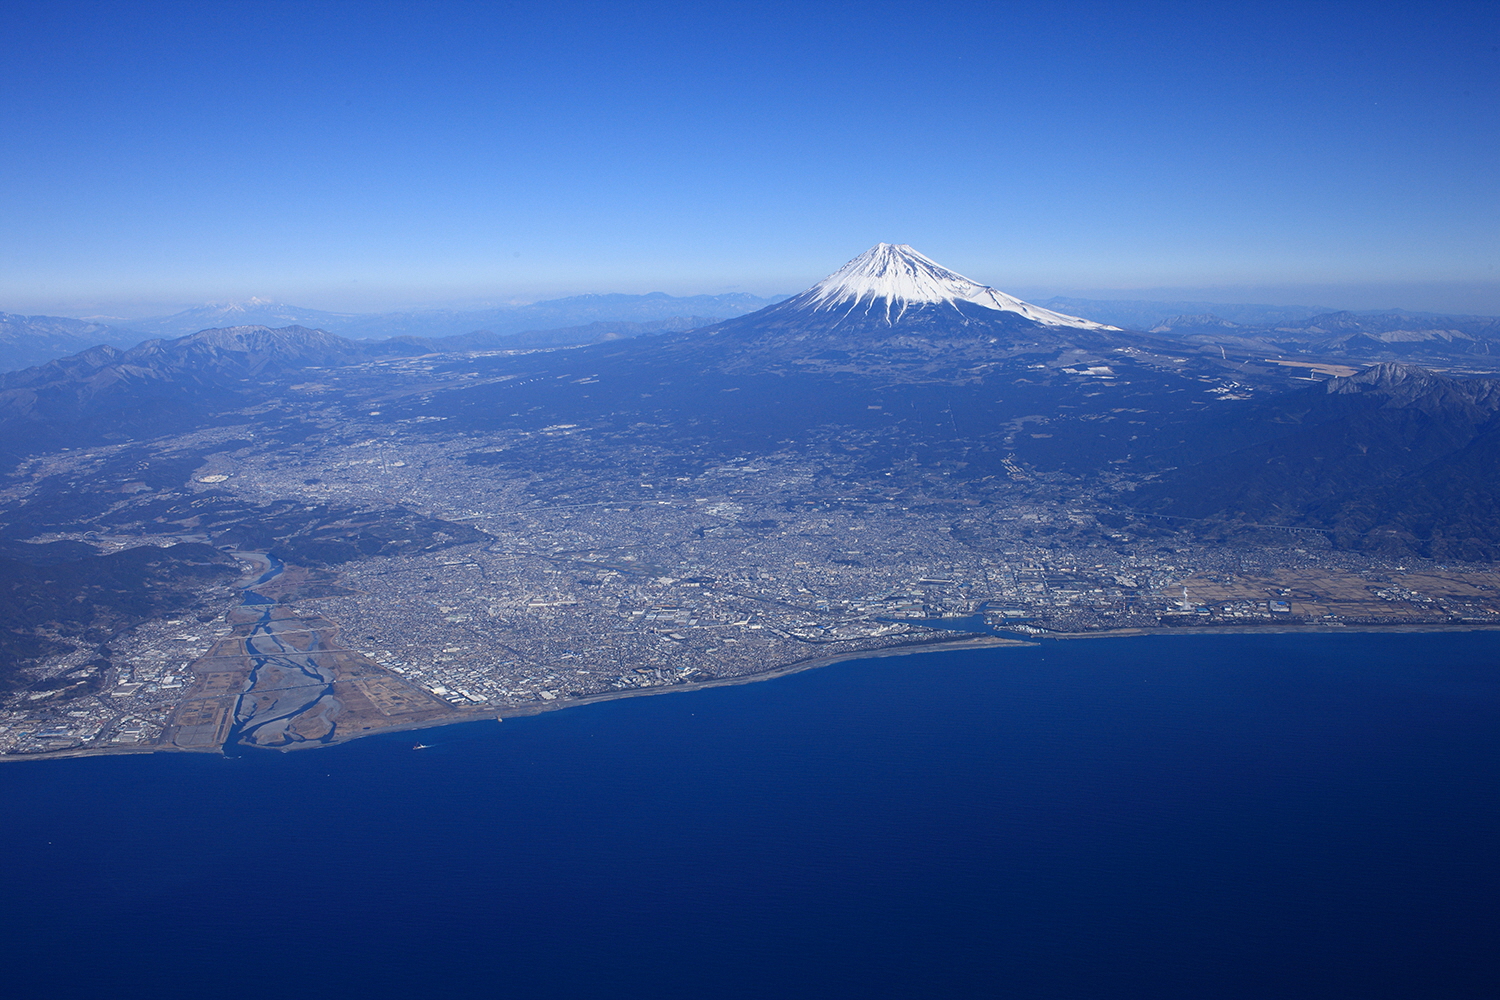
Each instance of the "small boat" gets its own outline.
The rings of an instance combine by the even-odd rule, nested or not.
[[[421,750],[431,748],[427,745],[422,743],[417,743],[411,748],[414,750]]]

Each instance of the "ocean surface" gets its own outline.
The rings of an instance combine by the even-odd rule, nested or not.
[[[1096,998],[1455,998],[1500,996],[1500,634],[1469,634],[1181,636],[1085,641],[848,662],[763,683],[604,703],[527,718],[376,737],[322,750],[79,759],[0,766],[3,992],[15,998],[101,997]]]

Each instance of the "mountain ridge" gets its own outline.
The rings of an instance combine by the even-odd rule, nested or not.
[[[1341,547],[1387,554],[1480,560],[1500,559],[1500,520],[1485,515],[1500,501],[1500,378],[1455,378],[1412,365],[1384,362],[1347,377],[1248,404],[1222,421],[1205,423],[1163,458],[1175,465],[1128,496],[1136,509],[1185,518],[1281,524],[1328,531]]]

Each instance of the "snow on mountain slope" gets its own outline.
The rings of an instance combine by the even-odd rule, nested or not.
[[[939,265],[908,245],[880,243],[857,257],[807,291],[789,300],[787,306],[822,311],[869,314],[882,311],[887,322],[897,322],[910,307],[964,302],[999,311],[1016,313],[1042,325],[1111,331],[1116,328],[1035,306],[972,280]]]

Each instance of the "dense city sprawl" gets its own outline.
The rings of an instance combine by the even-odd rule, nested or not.
[[[176,514],[272,504],[293,495],[318,515],[323,543],[361,536],[399,507],[439,526],[419,550],[356,557],[323,568],[291,567],[236,540],[230,524],[170,520],[171,535],[145,521],[113,534],[97,529],[69,536],[106,549],[212,542],[234,557],[242,573],[201,589],[190,614],[152,619],[108,639],[98,675],[101,650],[83,647],[45,661],[30,689],[9,696],[0,724],[0,751],[9,754],[215,748],[252,719],[240,702],[258,690],[244,643],[246,596],[276,603],[280,632],[319,635],[346,672],[363,673],[364,712],[351,712],[344,696],[312,739],[285,720],[252,742],[289,747],[381,729],[535,710],[594,698],[746,677],[835,656],[973,635],[1032,640],[1058,635],[1191,626],[1487,625],[1500,619],[1500,578],[1483,568],[1383,560],[1332,550],[1317,532],[1267,532],[1260,545],[1223,545],[1145,518],[1123,519],[1085,494],[1024,475],[974,484],[916,468],[855,480],[846,447],[809,458],[806,449],[714,463],[691,475],[627,476],[587,463],[570,475],[515,476],[469,460],[478,450],[507,448],[507,434],[480,441],[370,426],[363,435],[330,421],[324,436],[291,448],[258,446],[247,428],[227,428],[159,443],[163,450],[206,455],[171,508]],[[75,474],[109,457],[103,450],[62,454],[36,472],[39,479]],[[535,433],[584,445],[584,427],[547,427]],[[315,704],[327,692],[315,683],[287,712]],[[84,669],[88,684],[44,683]],[[118,509],[127,511],[137,492],[126,482]],[[371,696],[378,674],[388,697]]]

